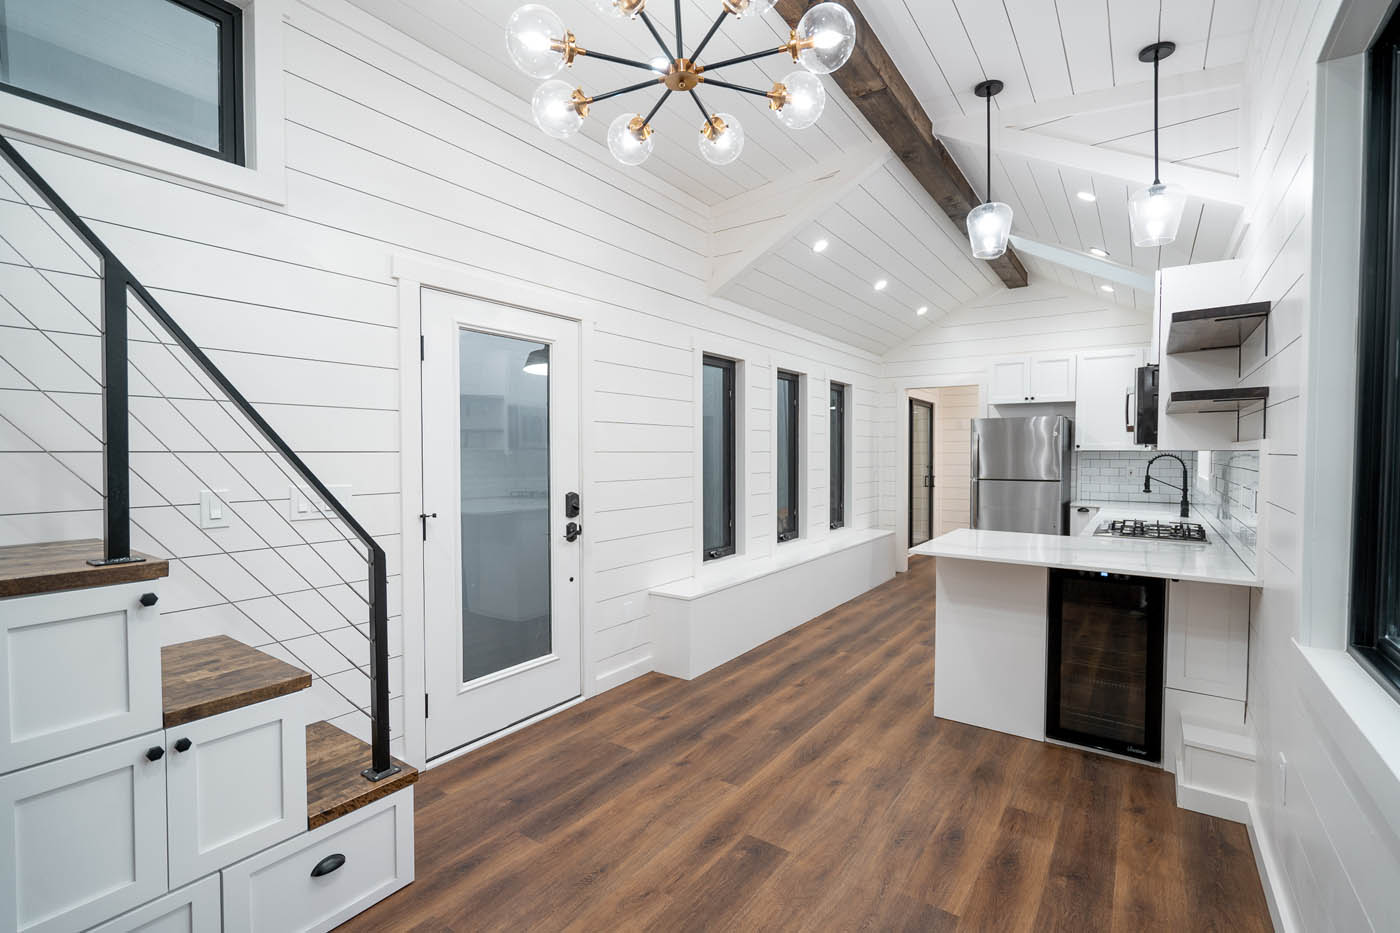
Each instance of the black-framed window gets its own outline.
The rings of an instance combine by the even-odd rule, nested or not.
[[[777,467],[776,484],[777,541],[782,542],[797,538],[799,534],[800,428],[801,411],[800,394],[800,377],[794,373],[779,371],[775,407]]]
[[[242,10],[222,0],[75,0],[3,0],[0,4],[0,89],[238,164],[244,163],[242,98]]]
[[[847,386],[833,381],[830,385],[829,420],[829,516],[831,530],[844,527],[846,519],[846,418],[846,402]]]
[[[1364,244],[1358,338],[1357,421],[1354,482],[1353,540],[1350,639],[1352,653],[1395,695],[1400,698],[1400,528],[1400,474],[1393,468],[1400,453],[1400,38],[1400,17],[1394,17],[1370,52],[1366,138]]]
[[[703,360],[702,463],[703,559],[707,561],[735,554],[735,363],[731,360],[706,355]]]

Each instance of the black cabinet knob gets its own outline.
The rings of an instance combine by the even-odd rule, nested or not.
[[[320,877],[331,873],[342,867],[346,860],[345,856],[339,853],[335,853],[326,857],[316,864],[311,871],[311,877]]]
[[[165,755],[165,750],[159,746],[153,746],[146,751],[145,756],[149,761],[154,762],[160,760]]]
[[[183,737],[174,742],[174,747],[177,752],[186,752],[191,748],[192,742],[187,737]]]
[[[140,596],[139,601],[141,605],[148,608],[155,605],[158,601],[157,593],[146,593]]]

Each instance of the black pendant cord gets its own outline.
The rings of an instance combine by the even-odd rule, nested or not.
[[[715,20],[706,34],[691,56],[692,61],[698,60],[700,56],[712,38],[716,33],[728,15],[728,11],[722,9],[720,14]]]
[[[731,83],[718,79],[708,78],[702,75],[700,79],[703,83],[752,95],[766,98],[769,96],[769,92],[754,88],[747,87]]]
[[[658,80],[652,80],[650,81],[642,82],[590,97],[588,102],[595,103],[636,91],[657,86]]]
[[[650,63],[624,58],[592,50],[580,50],[578,54],[588,57],[649,71],[655,73],[660,73],[660,70]]]
[[[668,88],[663,94],[657,102],[644,118],[642,123],[645,125],[649,124],[653,118],[672,93]]]
[[[669,47],[645,11],[643,9],[638,15],[652,35],[666,57],[669,58],[671,54]]]
[[[717,133],[718,129],[715,125],[710,113],[704,106],[696,92],[693,90],[689,92],[693,99],[705,118],[706,122],[710,127],[712,131]]]
[[[675,42],[676,46],[675,57],[679,59],[684,57],[682,13],[682,9],[681,0],[675,0],[674,6],[675,18]]]
[[[991,95],[986,96],[986,153],[987,173],[986,196],[987,203],[992,203],[992,191],[991,187],[992,181],[991,133]]]
[[[1154,78],[1154,186],[1160,186],[1159,147],[1159,77],[1160,55],[1155,53],[1153,58]]]

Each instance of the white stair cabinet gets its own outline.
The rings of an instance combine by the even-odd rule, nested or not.
[[[1121,450],[1135,447],[1133,436],[1133,423],[1136,412],[1135,398],[1136,372],[1146,358],[1146,349],[1142,347],[1129,347],[1080,352],[1076,364],[1075,433],[1076,448],[1083,450]]]
[[[994,361],[988,366],[988,403],[994,405],[1036,403],[1071,402],[1075,401],[1076,361],[1075,354],[1068,352],[1047,352],[1006,358]]]
[[[1216,584],[1174,581],[1169,584],[1165,683],[1168,688],[1237,701],[1246,700],[1248,665],[1249,620],[1249,588]]]
[[[220,881],[219,875],[211,875],[201,880],[134,909],[90,931],[90,933],[219,933],[222,929]]]

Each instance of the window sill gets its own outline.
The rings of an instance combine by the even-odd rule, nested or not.
[[[778,572],[806,562],[893,535],[893,531],[877,529],[852,529],[848,528],[812,539],[800,538],[785,542],[772,554],[750,559],[742,559],[742,555],[709,561],[696,576],[650,590],[651,595],[686,600],[692,600]]]
[[[1355,773],[1396,836],[1400,838],[1400,704],[1381,687],[1356,659],[1343,650],[1312,648],[1296,645],[1301,660],[1298,684],[1305,704],[1319,721],[1331,745],[1338,750]]]

